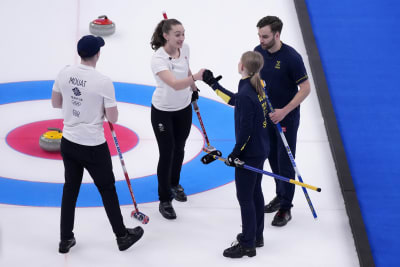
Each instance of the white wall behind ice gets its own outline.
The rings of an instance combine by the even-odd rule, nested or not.
[[[225,0],[217,1],[206,0],[202,1],[134,1],[78,0],[74,1],[66,0],[55,1],[43,0],[34,1],[26,0],[1,0],[0,5],[0,16],[4,25],[0,45],[0,82],[54,79],[58,72],[64,65],[77,63],[78,59],[75,50],[77,40],[83,35],[89,34],[89,23],[98,16],[105,14],[116,23],[116,34],[105,38],[107,44],[102,50],[102,55],[97,68],[116,81],[154,85],[154,81],[150,68],[150,59],[153,53],[149,44],[155,26],[162,18],[162,11],[166,11],[169,18],[176,18],[182,22],[186,31],[186,41],[191,47],[191,68],[193,72],[204,67],[224,76],[222,84],[235,91],[240,77],[237,73],[237,64],[242,53],[255,47],[258,43],[256,23],[262,17],[268,14],[276,14],[285,22],[282,39],[298,48],[301,52],[305,52],[303,44],[298,42],[301,38],[294,8],[287,9],[287,5],[293,5],[292,1],[229,1]],[[213,93],[207,88],[200,94],[215,97]],[[206,88],[203,83],[198,83],[199,88]]]
[[[240,230],[239,213],[233,184],[192,196],[187,204],[176,203],[180,219],[175,222],[167,222],[159,216],[157,203],[142,204],[143,209],[153,219],[146,229],[145,239],[125,255],[117,251],[103,209],[78,209],[77,232],[80,236],[78,245],[68,258],[57,254],[59,214],[56,209],[23,207],[0,205],[0,266],[88,266],[92,264],[107,266],[112,263],[116,266],[130,266],[137,263],[143,263],[147,266],[179,266],[171,263],[181,262],[196,266],[222,266],[226,265],[247,266],[339,266],[351,267],[359,265],[326,134],[312,79],[312,93],[302,105],[302,116],[296,160],[307,183],[319,186],[324,190],[320,194],[309,192],[320,218],[318,222],[313,221],[301,189],[296,190],[294,220],[284,229],[277,229],[269,225],[273,215],[266,216],[266,247],[258,251],[257,257],[238,262],[228,261],[221,256],[222,249],[228,246],[235,233]],[[35,80],[53,80],[64,65],[77,63],[76,42],[82,35],[89,34],[89,23],[100,15],[108,15],[116,24],[116,34],[105,38],[106,44],[97,68],[115,81],[155,85],[150,68],[150,59],[153,53],[149,43],[155,26],[162,18],[162,11],[166,11],[170,18],[176,18],[182,22],[186,30],[186,41],[191,47],[191,68],[193,72],[203,67],[211,69],[214,73],[223,75],[221,82],[226,88],[236,91],[238,81],[237,64],[242,53],[255,47],[258,43],[256,24],[261,17],[268,15],[277,15],[284,21],[282,40],[297,49],[302,55],[311,78],[308,60],[292,0],[257,0],[239,1],[217,0],[189,1],[84,0],[0,0],[0,17],[2,28],[0,36],[0,83]],[[266,202],[274,194],[273,179],[265,178],[263,185]],[[198,81],[201,95],[220,101],[213,91]],[[26,251],[27,259],[20,257],[19,251]],[[129,214],[131,207],[124,207],[124,215]],[[179,259],[176,252],[181,249],[184,255]],[[96,234],[107,229],[105,236]],[[126,218],[130,227],[135,223]],[[90,219],[101,223],[92,225]],[[154,253],[166,258],[153,257]],[[285,243],[282,239],[291,240]]]

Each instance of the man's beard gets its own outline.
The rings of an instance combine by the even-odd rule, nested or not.
[[[261,45],[263,49],[268,50],[272,48],[275,44],[276,42],[274,38],[273,41],[272,39],[269,43],[262,45]]]

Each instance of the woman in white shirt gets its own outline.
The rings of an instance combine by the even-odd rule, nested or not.
[[[180,179],[180,174],[184,156],[184,151],[185,143],[189,135],[192,121],[192,115],[191,102],[198,99],[198,93],[194,81],[202,79],[203,69],[192,75],[189,65],[189,49],[188,45],[184,44],[185,35],[185,31],[181,23],[175,19],[167,19],[160,22],[157,26],[153,34],[151,42],[151,46],[155,53],[152,58],[151,62],[151,66],[157,85],[152,97],[151,120],[153,128],[157,141],[160,155],[157,169],[158,185],[158,191],[160,203],[159,210],[163,217],[167,219],[176,219],[176,214],[171,204],[172,198],[184,202],[187,198],[182,187],[179,183]]]

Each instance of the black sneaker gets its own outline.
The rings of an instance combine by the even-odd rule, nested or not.
[[[117,243],[120,251],[123,251],[129,248],[130,247],[140,239],[143,235],[144,231],[142,227],[139,226],[132,229],[131,228],[127,228],[127,232],[125,236],[121,237],[117,237]]]
[[[292,219],[290,210],[279,209],[279,210],[275,215],[273,220],[271,224],[274,226],[284,226]]]
[[[256,238],[255,246],[258,248],[262,247],[264,246],[263,237],[260,237],[262,238],[257,240]],[[242,235],[242,234],[243,233],[239,233],[236,238],[239,243]]]
[[[244,256],[246,256],[251,257],[256,256],[256,251],[255,247],[250,248],[246,248],[242,246],[238,241],[237,243],[232,245],[231,247],[224,250],[223,255],[224,256],[230,258],[241,258]]]
[[[272,200],[266,205],[265,205],[264,209],[264,213],[271,213],[277,211],[280,207],[280,202],[278,197],[277,196]]]
[[[187,201],[187,197],[182,186],[179,183],[177,186],[173,186],[171,189],[174,199],[181,202],[185,202]]]
[[[59,253],[68,253],[71,247],[73,247],[76,243],[76,241],[74,237],[73,238],[66,240],[61,240],[59,244]]]
[[[173,207],[170,201],[165,201],[167,202],[160,202],[159,206],[159,210],[163,217],[167,219],[176,219],[176,217],[177,217]]]

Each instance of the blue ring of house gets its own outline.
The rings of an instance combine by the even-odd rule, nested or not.
[[[38,182],[21,180],[11,177],[3,177],[0,172],[0,203],[5,204],[29,206],[60,207],[63,185],[59,183]],[[231,182],[234,176],[234,168],[228,168],[221,162],[214,162],[207,165],[202,164],[200,158],[205,154],[201,152],[198,156],[184,165],[181,172],[181,182],[187,194],[191,195],[213,189]],[[198,101],[203,122],[212,145],[225,154],[229,153],[234,144],[233,119],[232,108],[216,101],[201,97]],[[0,83],[0,105],[23,101],[40,100],[50,99],[53,81],[29,81],[27,82]],[[141,105],[150,107],[152,94],[154,90],[154,86],[115,82],[114,84],[116,92],[117,101]],[[158,201],[158,184],[156,174],[130,180],[137,203],[142,203]],[[97,189],[93,183],[84,183],[81,187],[77,203],[77,207],[91,207],[102,206],[102,201]],[[133,203],[125,180],[116,181],[116,187],[121,205],[129,205]],[[193,124],[201,128],[195,112],[193,112]],[[19,166],[10,166],[14,169]]]

